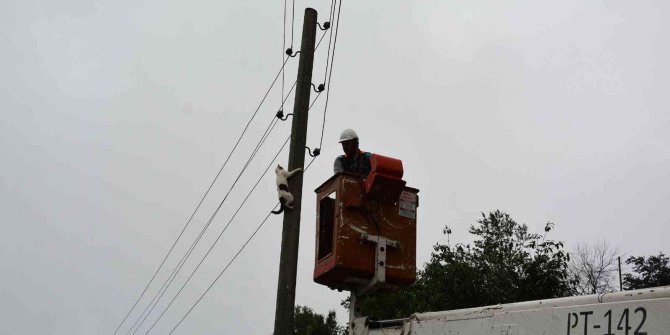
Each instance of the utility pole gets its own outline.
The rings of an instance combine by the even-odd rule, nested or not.
[[[284,211],[282,238],[279,270],[274,331],[273,335],[288,335],[293,334],[293,323],[299,239],[301,206],[303,179],[303,173],[298,173],[288,180],[289,187],[294,197],[294,209]],[[305,11],[301,43],[292,125],[288,166],[289,171],[298,168],[304,168],[306,137],[311,88],[317,19],[317,11],[308,7]]]
[[[617,257],[619,260],[619,291],[623,291],[623,283],[621,281],[621,256]]]

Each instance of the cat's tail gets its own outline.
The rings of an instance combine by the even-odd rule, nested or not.
[[[275,211],[271,211],[272,214],[280,214],[285,210],[286,206],[286,201],[285,199],[280,197],[279,200],[280,204],[280,208],[279,209]]]

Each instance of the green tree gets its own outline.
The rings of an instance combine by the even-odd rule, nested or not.
[[[528,227],[513,220],[508,213],[497,211],[482,216],[468,231],[476,237],[473,244],[451,246],[439,243],[435,245],[430,260],[418,274],[417,282],[413,285],[390,294],[377,295],[362,300],[362,313],[376,319],[406,317],[416,312],[446,310],[566,296],[571,293],[568,269],[569,255],[563,249],[563,243],[546,239],[546,235],[553,227],[553,223],[547,223],[544,235],[528,232]],[[345,299],[343,305],[348,308],[348,303]],[[444,233],[448,232],[449,228],[445,226]]]
[[[330,311],[326,317],[320,314],[316,313],[310,308],[306,306],[295,306],[294,315],[294,335],[345,335],[344,328],[337,324],[335,311]]]
[[[637,257],[631,256],[626,260],[626,264],[632,265],[635,274],[625,273],[623,277],[623,285],[626,290],[670,285],[670,269],[669,258],[667,257],[661,252],[656,256],[652,255],[647,258],[643,257]]]

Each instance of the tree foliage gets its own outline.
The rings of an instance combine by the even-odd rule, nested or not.
[[[662,252],[655,256],[653,255],[646,258],[644,257],[637,257],[631,256],[626,260],[626,264],[633,266],[634,273],[625,273],[623,277],[623,285],[626,290],[637,289],[661,286],[670,285],[670,268],[669,259]]]
[[[340,326],[337,324],[335,311],[330,311],[326,317],[313,311],[312,309],[306,306],[295,306],[294,315],[294,335],[345,335],[345,328]]]
[[[571,293],[568,271],[569,256],[563,249],[563,243],[546,239],[546,235],[553,227],[553,223],[547,223],[544,235],[528,232],[528,227],[513,220],[509,214],[497,210],[486,215],[482,213],[482,219],[478,220],[476,225],[471,225],[469,231],[476,238],[473,244],[457,244],[453,246],[438,243],[434,247],[430,260],[418,274],[416,284],[390,294],[378,295],[362,300],[362,314],[375,318],[391,318],[406,317],[416,312],[446,310],[566,296]],[[348,306],[347,301],[342,304]],[[446,234],[449,228],[445,227]]]

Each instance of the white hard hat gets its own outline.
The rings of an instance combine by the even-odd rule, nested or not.
[[[340,143],[354,139],[358,139],[358,136],[354,130],[350,129],[346,129],[341,133],[339,143]]]

